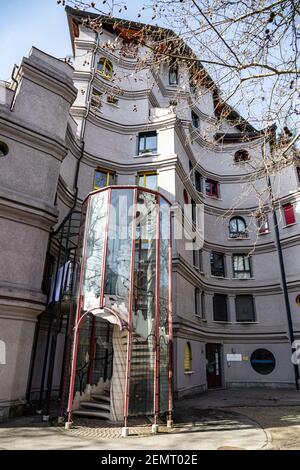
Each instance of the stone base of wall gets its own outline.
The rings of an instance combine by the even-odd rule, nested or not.
[[[22,416],[24,415],[25,403],[25,401],[14,401],[12,402],[0,402],[0,422],[6,421],[6,420]]]
[[[244,388],[267,388],[265,389],[272,388],[277,389],[281,388],[291,389],[295,389],[295,383],[272,382],[227,382],[225,388],[239,388],[237,389]]]
[[[174,392],[174,395],[175,399],[179,399],[186,396],[189,396],[200,393],[205,393],[203,392],[207,391],[207,384],[205,383],[206,384],[202,384],[191,387],[185,388],[180,389]]]

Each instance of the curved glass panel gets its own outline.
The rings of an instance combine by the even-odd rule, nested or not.
[[[112,304],[117,305],[121,310],[122,314],[126,316],[125,320],[127,320],[128,314],[129,295],[130,285],[131,242],[133,194],[133,191],[129,189],[120,189],[118,190],[111,190],[110,206],[109,213],[109,224],[107,242],[104,295],[105,297],[105,305]]]
[[[83,309],[87,311],[93,308],[99,307],[100,298],[101,282],[103,266],[104,245],[105,239],[105,232],[107,213],[108,191],[104,191],[93,195],[90,199],[89,208],[87,217],[86,242],[83,264],[84,262],[84,273],[83,278],[82,293],[84,297],[83,305]]]

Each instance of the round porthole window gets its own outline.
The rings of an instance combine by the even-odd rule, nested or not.
[[[250,361],[252,366],[255,371],[263,375],[265,375],[269,374],[274,370],[276,363],[274,355],[269,351],[265,349],[257,349],[252,353]]]
[[[297,307],[298,305],[300,308],[300,295],[297,295],[295,300],[296,300]]]
[[[9,151],[8,145],[5,142],[1,141],[0,142],[0,157],[3,157],[7,155]]]

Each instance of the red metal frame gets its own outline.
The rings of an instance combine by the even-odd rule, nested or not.
[[[159,411],[159,387],[160,365],[160,349],[159,351],[160,343],[159,333],[160,319],[160,254],[160,197],[158,194],[156,202],[156,263],[155,294],[155,319],[154,323],[155,327],[155,340],[154,363],[154,424],[157,424],[157,420]]]
[[[129,399],[130,376],[131,372],[131,360],[132,338],[132,321],[133,299],[134,277],[135,248],[136,234],[136,220],[137,200],[137,196],[138,190],[136,187],[134,190],[133,207],[132,232],[132,247],[131,252],[130,275],[130,285],[129,298],[128,319],[128,323],[129,327],[128,331],[127,348],[126,374],[125,381],[124,413],[124,427],[127,427],[128,423]]]
[[[169,384],[168,410],[169,420],[172,421],[173,405],[173,338],[172,315],[172,221],[173,217],[172,216],[172,212],[170,212],[170,224],[169,247],[168,253],[169,257],[168,261],[169,267],[168,271],[169,279],[169,286],[168,296],[169,294],[168,303],[169,335],[168,350],[169,354],[169,358],[168,383]]]
[[[135,249],[136,239],[136,221],[137,199],[138,191],[147,192],[155,194],[157,207],[156,246],[156,275],[155,296],[156,300],[155,305],[155,349],[154,378],[154,420],[156,424],[159,408],[159,387],[160,365],[160,353],[159,349],[160,343],[159,333],[160,319],[160,307],[159,303],[160,295],[160,202],[162,198],[171,205],[167,199],[156,191],[141,187],[125,186],[110,187],[102,188],[89,194],[85,200],[89,198],[96,193],[108,190],[106,223],[105,227],[104,240],[103,266],[101,275],[102,281],[100,295],[100,308],[104,308],[104,283],[105,279],[106,263],[111,194],[111,190],[126,189],[134,189],[133,206],[132,229],[131,262],[130,263],[130,283],[128,317],[128,334],[124,404],[124,426],[127,427],[128,423],[131,367],[132,329],[134,282]],[[87,315],[97,308],[95,308],[81,315],[82,307],[84,304],[84,297],[82,294],[82,284],[86,253],[86,231],[88,226],[86,221],[89,220],[90,210],[90,202],[89,200],[86,214],[85,227],[83,234],[82,261],[81,260],[78,300],[75,322],[69,394],[68,401],[68,421],[71,422],[76,376],[76,371],[80,325]],[[173,395],[172,348],[173,342],[172,319],[172,216],[170,211],[170,232],[168,252],[168,267],[169,285],[168,312],[169,334],[168,351],[169,361],[168,380],[169,386],[168,409],[169,419],[172,420],[173,402]],[[91,343],[94,343],[95,323],[95,318],[93,322]],[[89,370],[89,381],[92,373],[92,364]],[[93,350],[94,344],[91,344],[90,354],[93,354]],[[120,323],[120,329],[125,326]]]

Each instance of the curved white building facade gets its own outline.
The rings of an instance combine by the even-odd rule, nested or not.
[[[81,212],[81,204],[92,190],[110,185],[145,186],[158,192],[172,203],[176,213],[189,204],[190,227],[194,223],[204,239],[194,250],[187,249],[187,239],[173,241],[172,265],[174,350],[173,355],[173,381],[175,393],[179,396],[216,387],[255,386],[295,387],[295,370],[291,358],[291,342],[273,217],[265,180],[253,177],[253,169],[259,166],[265,150],[271,151],[263,132],[256,131],[244,121],[237,127],[230,118],[222,120],[215,110],[214,87],[190,90],[189,72],[182,66],[173,76],[166,64],[154,70],[150,67],[136,70],[136,59],[146,54],[146,48],[130,42],[124,31],[138,30],[138,26],[125,24],[117,31],[112,20],[104,20],[101,35],[81,24],[87,14],[69,8],[67,12],[74,49],[74,68],[34,49],[15,74],[18,83],[17,90],[5,87],[5,102],[1,104],[1,122],[0,141],[8,144],[9,152],[0,162],[1,196],[0,216],[4,227],[0,234],[4,261],[0,268],[1,330],[0,339],[6,346],[6,366],[0,362],[0,408],[4,417],[25,403],[35,398],[45,399],[47,385],[59,394],[63,388],[61,381],[67,344],[63,330],[56,330],[56,341],[46,326],[39,326],[42,338],[35,344],[36,322],[49,303],[49,292],[41,287],[50,258],[54,268],[58,255],[58,241],[49,248],[49,234],[58,228],[71,211]],[[275,203],[295,340],[300,336],[300,308],[297,299],[300,293],[299,240],[299,174],[292,165],[271,181]],[[52,342],[53,370],[47,379]]]

